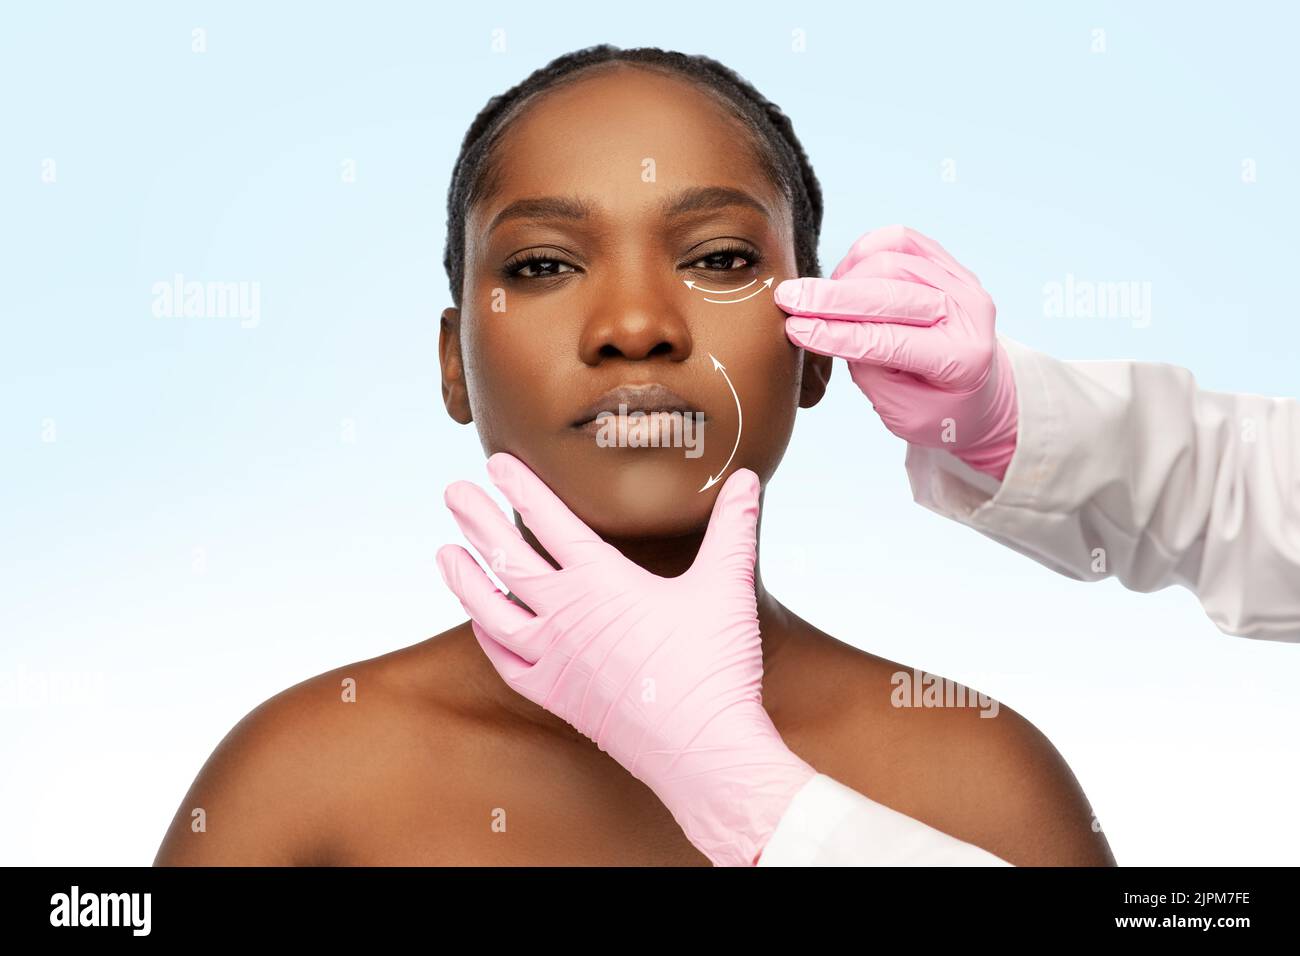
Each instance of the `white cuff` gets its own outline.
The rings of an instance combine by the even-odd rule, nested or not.
[[[1010,360],[1017,393],[1017,444],[1002,481],[975,469],[942,448],[908,445],[906,461],[915,500],[932,510],[977,527],[986,526],[993,514],[1003,518],[1008,511],[1041,507],[1038,492],[1062,458],[1057,435],[1063,426],[1057,400],[1048,386],[1036,352],[1018,342],[998,336]]]
[[[765,847],[756,866],[1007,866],[1012,865],[992,854],[876,802],[820,772],[811,778],[796,794]]]
[[[1079,465],[1071,456],[1081,454],[1079,440],[1066,440],[1062,396],[1053,390],[1048,358],[1020,343],[998,336],[1011,361],[1016,383],[1018,409],[1017,446],[1002,481],[974,469],[944,449],[908,444],[905,464],[914,500],[931,511],[964,524],[1066,576],[1082,580],[1095,580],[1105,575],[1083,571],[1060,560],[1048,547],[1038,544],[1046,529],[1061,521],[1058,497],[1063,475],[1069,476]],[[1077,431],[1087,424],[1075,422],[1070,426]],[[1054,379],[1060,388],[1060,375]]]

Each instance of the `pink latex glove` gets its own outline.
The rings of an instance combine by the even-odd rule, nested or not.
[[[944,448],[971,466],[1001,480],[1015,451],[1018,416],[1016,389],[1009,358],[995,334],[995,305],[976,277],[933,240],[909,228],[896,224],[860,236],[829,278],[800,278],[783,281],[774,290],[775,303],[790,315],[786,322],[787,335],[798,347],[847,359],[852,379],[868,397],[890,432],[916,445]]]
[[[466,548],[448,544],[436,555],[443,578],[465,607],[479,643],[508,686],[568,722],[655,792],[693,844],[716,865],[753,866],[796,792],[817,771],[787,748],[761,702],[762,652],[754,583],[759,482],[753,470],[739,469],[723,484],[692,568],[676,578],[662,578],[636,565],[583,524],[526,465],[506,452],[489,457],[488,473],[542,546],[560,565],[559,571],[538,554],[481,488],[464,480],[449,485],[444,499],[467,538],[530,612],[499,591]]]

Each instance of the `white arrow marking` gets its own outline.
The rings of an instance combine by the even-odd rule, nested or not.
[[[685,285],[693,290],[709,293],[722,294],[728,294],[742,291],[758,280],[753,279],[744,286],[733,289],[725,290],[714,290],[696,286],[694,280],[683,280]]]
[[[710,476],[708,480],[696,493],[706,490],[717,482],[726,471],[737,451],[743,426],[743,419],[739,397],[723,365],[709,352],[709,356],[713,362],[716,371],[721,371],[735,398],[738,418],[737,436],[732,451],[723,467],[717,476]]]
[[[745,301],[765,290],[759,289],[739,299],[729,300],[718,300],[705,297],[705,301],[716,302],[722,304],[733,304]],[[770,289],[775,277],[769,277],[763,284],[764,288]]]

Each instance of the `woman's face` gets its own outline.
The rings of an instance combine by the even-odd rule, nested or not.
[[[500,190],[468,211],[462,308],[445,310],[440,347],[445,399],[453,419],[475,422],[486,454],[507,451],[524,461],[587,525],[607,539],[670,537],[702,530],[723,482],[737,467],[749,467],[766,483],[783,455],[798,407],[814,405],[823,392],[831,360],[796,349],[783,332],[785,315],[773,302],[772,286],[797,275],[790,206],[761,171],[741,125],[711,98],[685,81],[633,68],[601,70],[534,100],[513,120],[497,148]],[[619,419],[620,400],[629,412],[663,410],[668,416]],[[603,409],[613,414],[581,424]],[[647,389],[659,385],[677,397]]]

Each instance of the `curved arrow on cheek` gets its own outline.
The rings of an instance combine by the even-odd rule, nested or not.
[[[716,476],[710,476],[707,481],[696,493],[702,492],[718,482],[729,466],[737,450],[743,428],[743,418],[740,401],[734,385],[727,374],[725,367],[712,354],[708,353],[717,371],[721,371],[727,383],[731,390],[736,403],[738,424],[736,440],[731,453],[723,467]]]
[[[747,284],[733,289],[723,290],[712,290],[697,286],[693,280],[682,280],[686,286],[694,291],[717,294],[731,294],[740,292],[752,285],[759,280],[753,279]]]
[[[745,301],[760,293],[765,289],[770,290],[774,279],[774,275],[763,281],[763,289],[758,289],[746,296],[736,299],[729,300],[713,299],[705,297],[705,301],[721,304],[733,304]],[[692,280],[683,280],[685,285],[694,291],[707,292],[722,294],[724,290],[710,290],[697,287]],[[751,282],[737,289],[725,290],[728,293],[739,292],[753,284],[755,280],[751,280]]]

